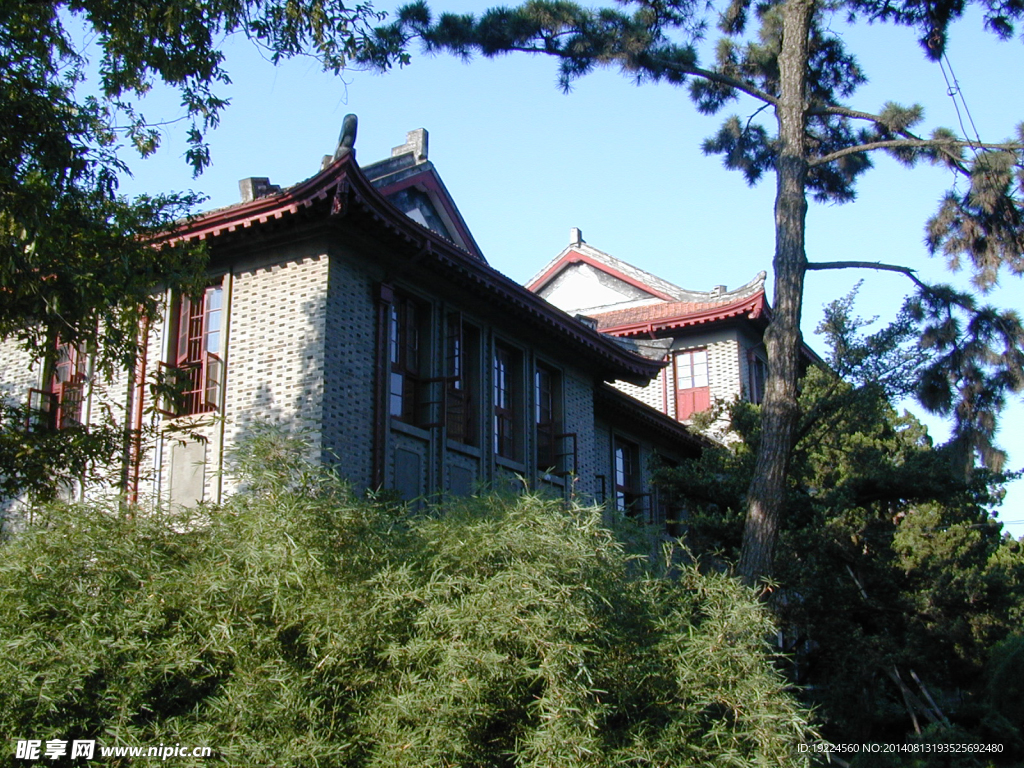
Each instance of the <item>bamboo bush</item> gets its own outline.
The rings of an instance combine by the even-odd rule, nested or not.
[[[12,739],[96,738],[101,744],[211,746],[223,764],[282,766],[481,766],[794,766],[807,764],[798,746],[814,739],[806,714],[787,693],[764,642],[772,627],[751,593],[728,577],[675,565],[670,551],[662,562],[651,562],[640,531],[605,529],[598,509],[570,508],[533,496],[472,498],[417,514],[394,504],[356,499],[337,478],[299,459],[305,448],[266,431],[236,458],[246,490],[221,507],[125,516],[101,504],[51,507],[22,533],[2,544],[0,563],[0,731]],[[13,740],[0,758],[0,765],[15,764]]]

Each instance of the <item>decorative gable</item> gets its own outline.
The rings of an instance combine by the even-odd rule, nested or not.
[[[709,293],[689,291],[586,244],[579,228],[572,228],[569,245],[526,284],[527,288],[570,314],[592,314],[663,302],[700,301],[714,295]]]
[[[487,263],[467,225],[435,168],[428,158],[428,133],[424,128],[408,132],[405,144],[393,148],[390,158],[362,167],[361,170],[383,197],[394,206],[419,224],[429,229],[481,261]]]
[[[627,305],[634,306],[645,303],[662,301],[657,295],[635,283],[626,280],[587,259],[585,255],[574,252],[570,253],[558,272],[539,293],[547,301],[569,312],[577,312],[597,306],[614,306]]]

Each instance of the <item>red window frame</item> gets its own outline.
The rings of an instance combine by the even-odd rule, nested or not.
[[[183,296],[179,299],[176,316],[175,350],[171,358],[177,387],[175,415],[179,416],[200,414],[217,410],[220,406],[224,369],[221,347],[223,330],[223,286],[215,285],[209,287],[198,297]]]
[[[676,401],[676,418],[680,421],[688,419],[694,414],[710,407],[709,367],[708,350],[704,348],[677,352],[673,359],[675,381]]]
[[[87,377],[87,357],[82,346],[62,342],[58,340],[53,368],[44,386],[40,389],[31,389],[29,395],[29,407],[33,414],[33,422],[52,429],[65,429],[82,425],[82,415]]]

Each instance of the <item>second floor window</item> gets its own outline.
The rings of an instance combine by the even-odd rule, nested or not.
[[[419,406],[419,386],[421,375],[423,347],[426,340],[422,331],[426,310],[406,296],[396,295],[391,307],[389,338],[390,381],[389,386],[389,411],[392,416],[406,423],[415,424],[420,421]]]
[[[676,401],[676,416],[678,420],[688,419],[694,414],[710,407],[710,399],[708,353],[706,348],[675,353],[674,362]]]
[[[224,373],[222,345],[223,305],[223,288],[218,285],[209,287],[198,297],[182,297],[178,303],[176,341],[172,360],[175,379],[177,406],[176,415],[192,415],[216,410],[220,404]]]
[[[557,395],[558,373],[540,364],[535,371],[535,418],[537,461],[537,468],[541,470],[553,470],[557,473],[561,470],[557,447],[557,431],[556,427],[557,409]]]
[[[58,342],[55,359],[51,372],[42,388],[30,390],[30,408],[33,422],[46,428],[63,429],[81,425],[87,375],[87,360],[83,349],[77,345]]]
[[[521,355],[506,347],[497,344],[494,351],[493,368],[494,425],[494,451],[500,457],[516,460],[520,459],[521,437],[518,433],[518,411],[521,394],[518,378],[520,369]]]

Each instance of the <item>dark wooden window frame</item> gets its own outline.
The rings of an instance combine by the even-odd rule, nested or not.
[[[496,456],[513,461],[520,461],[522,457],[522,438],[520,432],[519,420],[522,406],[523,395],[519,379],[523,356],[520,350],[498,342],[494,346],[492,370],[494,449]]]
[[[388,411],[393,418],[412,425],[421,426],[424,422],[421,411],[422,400],[421,387],[427,383],[424,367],[424,343],[429,344],[429,339],[425,339],[424,328],[429,315],[429,306],[406,294],[396,292],[390,306],[388,337],[389,378],[388,382]]]
[[[751,349],[748,354],[748,376],[749,394],[750,402],[756,404],[760,404],[763,400],[768,373],[767,362],[763,357],[757,354],[755,350]]]
[[[478,440],[476,415],[478,411],[478,364],[480,332],[476,326],[464,322],[461,312],[453,311],[447,314],[445,333],[445,374],[443,384],[445,388],[444,416],[447,438],[466,445],[476,445]]]
[[[640,484],[640,448],[638,444],[616,435],[613,439],[612,455],[613,497],[615,509],[631,517],[639,516],[642,512],[641,506],[642,488]]]
[[[534,417],[537,469],[541,471],[552,470],[556,474],[561,474],[565,471],[559,449],[559,430],[561,374],[556,369],[539,362],[534,370]]]

